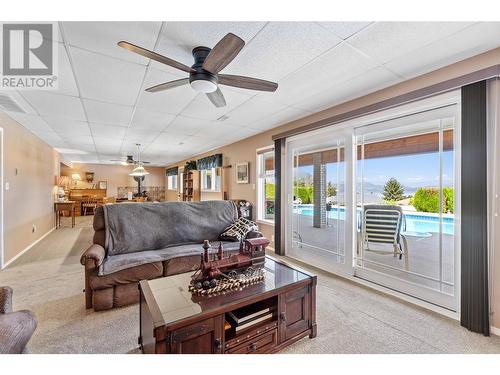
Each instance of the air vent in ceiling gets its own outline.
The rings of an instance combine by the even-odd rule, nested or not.
[[[27,113],[8,95],[4,94],[0,94],[0,108],[1,110],[10,112]]]

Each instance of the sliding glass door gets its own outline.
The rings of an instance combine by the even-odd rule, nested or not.
[[[457,310],[459,231],[459,133],[458,99],[451,95],[444,105],[415,106],[414,112],[409,104],[400,115],[394,115],[397,111],[369,116],[288,139],[286,145],[287,164],[285,170],[285,184],[287,196],[286,215],[287,255],[331,272],[366,280],[452,310]]]
[[[287,194],[289,202],[288,209],[288,254],[311,264],[334,271],[344,273],[352,273],[352,255],[350,251],[350,246],[345,246],[350,239],[348,231],[349,224],[352,220],[350,212],[346,212],[346,204],[349,199],[346,195],[346,189],[351,189],[348,180],[350,168],[346,168],[346,151],[353,148],[345,141],[352,139],[352,135],[339,132],[334,133],[329,132],[316,134],[310,137],[303,137],[287,144],[289,177]]]
[[[356,196],[358,233],[354,261],[355,275],[412,295],[451,309],[456,309],[455,279],[456,241],[456,172],[456,141],[457,105],[446,107],[359,128],[355,130],[356,156]]]

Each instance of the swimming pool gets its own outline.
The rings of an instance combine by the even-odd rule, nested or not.
[[[404,212],[403,215],[405,221],[405,225],[402,232],[412,235],[422,236],[428,233],[439,233],[439,216],[435,214],[420,213]],[[454,217],[444,216],[442,226],[444,234],[454,235]],[[294,213],[307,216],[312,216],[314,211],[312,205],[303,204],[294,206]],[[335,219],[345,220],[345,208],[332,208],[332,210],[327,212],[328,218]],[[362,212],[358,207],[358,214]]]

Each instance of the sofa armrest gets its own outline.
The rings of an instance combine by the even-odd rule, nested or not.
[[[262,233],[259,231],[250,231],[246,236],[245,240],[246,239],[248,239],[264,237]]]
[[[37,326],[37,320],[35,316],[31,311],[23,310],[0,315],[0,354],[20,354],[26,352],[26,346]]]
[[[4,287],[0,287],[0,314],[4,314],[12,312],[12,297],[13,291],[11,287],[5,286]]]
[[[88,268],[89,262],[91,267],[95,268],[99,267],[102,263],[105,257],[105,249],[101,246],[97,244],[94,244],[85,251],[81,257],[80,263]]]

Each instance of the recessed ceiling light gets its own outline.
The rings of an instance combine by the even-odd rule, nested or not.
[[[227,120],[229,117],[227,115],[224,115],[220,116],[220,117],[216,119],[216,121],[220,121],[221,122]]]

